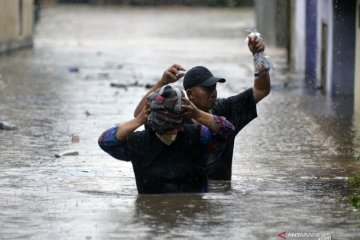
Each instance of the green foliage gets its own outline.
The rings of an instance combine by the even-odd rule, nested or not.
[[[247,6],[253,6],[253,0],[207,0],[207,5],[211,6],[222,7],[230,7]]]
[[[351,186],[355,192],[350,196],[348,200],[349,204],[353,205],[355,207],[360,208],[360,190],[359,192],[360,184],[360,175],[356,175],[356,176],[348,178],[347,181]]]
[[[350,196],[349,201],[348,199],[349,204],[353,205],[355,207],[360,208],[360,195],[356,193],[357,194],[352,194],[354,195]]]
[[[347,182],[350,183],[353,188],[360,188],[360,175],[356,175],[358,176],[351,177],[347,179]]]

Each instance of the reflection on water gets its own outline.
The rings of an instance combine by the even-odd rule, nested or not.
[[[137,102],[146,91],[141,84],[154,83],[168,66],[178,61],[186,68],[196,65],[205,65],[228,80],[226,84],[220,85],[218,91],[220,96],[228,96],[252,86],[252,59],[243,41],[248,27],[254,25],[252,9],[227,10],[192,8],[109,8],[78,6],[64,6],[45,10],[37,30],[34,49],[22,51],[0,57],[0,120],[10,122],[19,127],[17,131],[0,131],[0,237],[6,239],[150,239],[156,238],[203,239],[280,239],[277,235],[282,232],[330,232],[334,239],[359,239],[360,213],[343,200],[350,192],[344,180],[359,171],[359,117],[353,117],[349,99],[335,99],[317,92],[304,92],[303,79],[299,76],[281,72],[281,63],[285,56],[281,50],[268,48],[268,54],[279,63],[277,72],[272,73],[273,88],[271,94],[258,105],[259,117],[243,130],[236,139],[233,167],[233,178],[231,182],[210,182],[210,193],[177,195],[138,195],[131,164],[113,159],[98,148],[97,139],[101,132],[119,122],[129,119]],[[59,151],[79,149],[80,156],[54,157]],[[129,84],[137,81],[140,85],[123,88],[110,87],[112,83]],[[80,142],[71,142],[72,133],[80,136]]]
[[[156,226],[156,228],[151,230],[155,232],[153,233],[168,231],[182,224],[191,221],[191,219],[196,218],[196,214],[204,214],[212,212],[211,203],[205,199],[205,201],[201,195],[194,195],[186,194],[184,195],[172,195],[160,196],[162,195],[148,196],[144,195],[137,198],[135,203],[136,209],[136,218],[143,221],[144,224],[150,226]]]

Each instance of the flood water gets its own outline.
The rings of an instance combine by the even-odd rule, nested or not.
[[[304,91],[303,77],[285,72],[285,53],[283,49],[268,48],[267,52],[277,62],[277,70],[272,73],[272,93],[258,105],[258,117],[239,133],[235,144],[232,182],[210,182],[210,194],[197,194],[138,196],[131,164],[113,159],[98,148],[97,139],[104,130],[131,118],[138,101],[146,92],[145,84],[153,84],[171,64],[180,63],[187,69],[197,65],[205,65],[217,75],[227,78],[227,83],[218,85],[218,96],[223,97],[233,95],[252,86],[253,80],[252,58],[244,40],[247,29],[254,26],[254,14],[251,9],[157,8],[139,8],[79,6],[66,6],[44,9],[34,39],[34,48],[0,56],[0,120],[10,122],[19,128],[14,131],[0,131],[0,239],[248,239],[281,239],[279,233],[319,233],[330,234],[332,239],[360,239],[360,212],[345,201],[351,193],[345,179],[359,172],[360,164],[357,158],[360,154],[359,118],[352,117],[351,100],[331,98],[319,92]],[[59,152],[76,149],[80,152],[79,156],[53,157]],[[110,87],[111,83],[134,85],[123,88]],[[81,137],[79,142],[71,142],[72,133]]]

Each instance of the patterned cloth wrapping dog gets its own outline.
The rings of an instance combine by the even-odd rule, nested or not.
[[[181,108],[182,102],[181,98],[185,96],[183,92],[179,89],[168,85],[164,85],[157,93],[157,91],[149,95],[147,99],[151,110],[148,120],[147,124],[155,131],[161,134],[171,131],[177,130],[179,128],[183,125],[183,118],[182,114],[183,112]]]

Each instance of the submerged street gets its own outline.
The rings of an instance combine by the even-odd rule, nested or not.
[[[350,100],[331,99],[320,92],[305,92],[303,77],[285,71],[286,54],[284,49],[266,48],[266,52],[275,61],[277,68],[271,73],[272,91],[257,107],[258,117],[242,130],[236,139],[231,182],[210,182],[209,194],[197,194],[139,196],[137,192],[131,163],[113,159],[98,147],[97,139],[104,130],[132,118],[137,103],[147,91],[146,85],[154,84],[169,66],[177,62],[187,69],[202,64],[228,81],[224,84],[218,84],[218,97],[232,96],[253,85],[253,59],[244,40],[247,35],[246,30],[255,25],[253,9],[221,9],[172,7],[168,8],[140,8],[61,5],[43,10],[35,32],[33,49],[27,49],[0,56],[0,120],[16,125],[18,130],[0,131],[0,239],[248,239],[282,239],[277,235],[283,232],[294,233],[331,233],[331,239],[360,239],[360,212],[345,200],[351,194],[346,179],[360,172],[360,120],[352,116]],[[67,150],[78,150],[79,155],[56,158],[54,155]],[[72,141],[72,135],[79,136],[79,141]],[[175,86],[183,86],[180,80]]]

